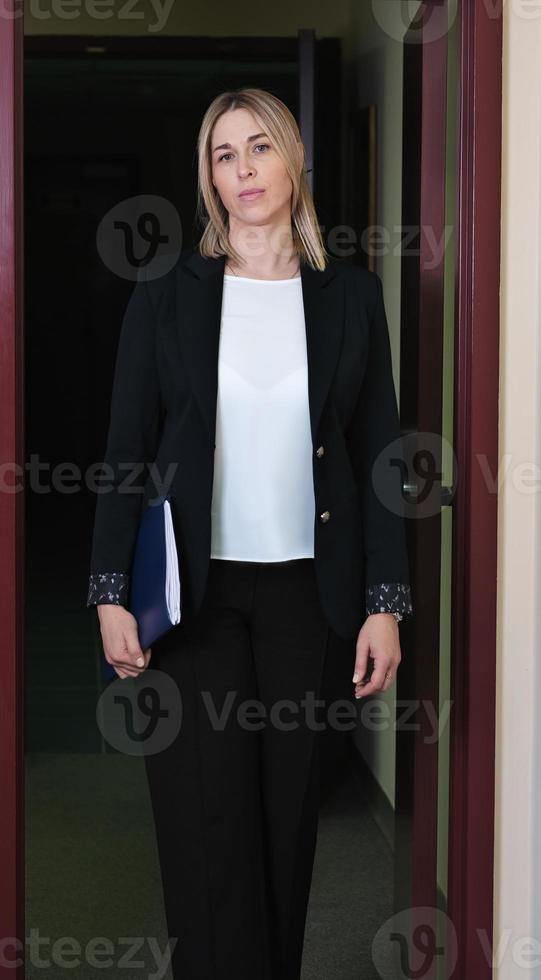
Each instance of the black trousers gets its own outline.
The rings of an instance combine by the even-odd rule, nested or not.
[[[198,616],[181,623],[154,645],[150,667],[167,672],[181,690],[183,722],[175,739],[164,749],[144,758],[154,818],[168,932],[173,948],[172,965],[175,980],[299,980],[306,918],[318,826],[319,786],[318,726],[323,718],[314,702],[319,693],[329,631],[318,597],[313,558],[267,563],[211,559],[206,595]]]

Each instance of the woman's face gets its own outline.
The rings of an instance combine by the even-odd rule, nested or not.
[[[283,224],[290,228],[291,220],[291,197],[293,185],[284,165],[269,137],[264,134],[264,128],[249,110],[239,108],[223,113],[215,124],[211,140],[212,154],[212,180],[229,215],[230,228],[234,228],[236,224],[250,226]],[[257,189],[263,191],[251,197],[240,195],[249,189]]]

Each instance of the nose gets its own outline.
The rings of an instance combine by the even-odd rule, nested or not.
[[[255,168],[252,163],[243,163],[239,156],[239,167],[238,172],[240,177],[253,176],[255,172]]]

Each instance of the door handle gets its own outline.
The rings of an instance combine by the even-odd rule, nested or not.
[[[419,491],[418,484],[406,481],[403,481],[402,488],[403,496],[408,500],[414,503]],[[442,485],[441,488],[441,506],[452,506],[455,494],[455,487]]]

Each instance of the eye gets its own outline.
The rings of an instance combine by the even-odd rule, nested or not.
[[[270,145],[265,143],[260,143],[262,144],[256,144],[254,145],[254,149],[264,148],[266,149],[270,149]],[[232,155],[229,151],[219,156],[218,161],[219,162]],[[262,154],[257,154],[260,155]]]

